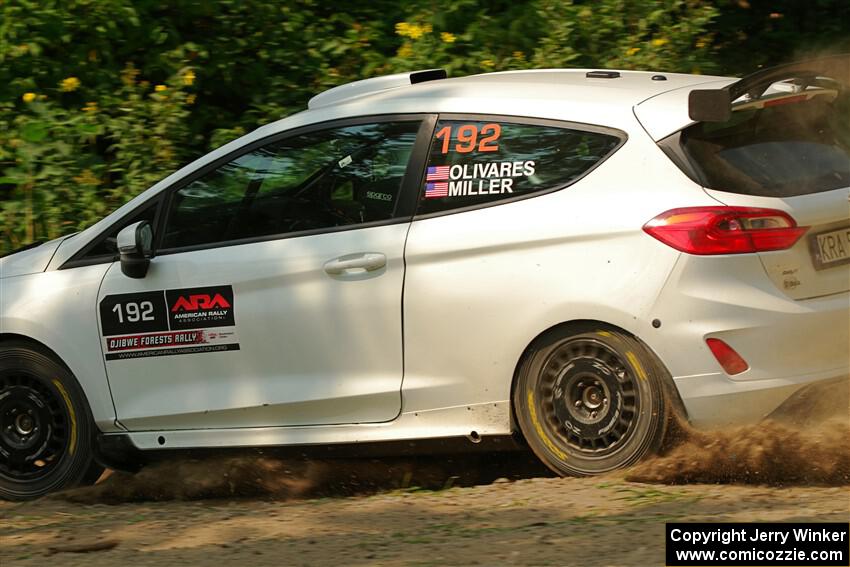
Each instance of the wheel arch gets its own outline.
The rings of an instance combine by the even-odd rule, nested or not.
[[[4,346],[9,343],[19,342],[31,347],[52,358],[59,363],[72,374],[70,367],[66,363],[56,352],[45,344],[31,337],[22,334],[5,332],[0,334],[0,347]]]
[[[540,332],[528,342],[521,355],[517,361],[512,376],[510,391],[510,426],[512,434],[525,441],[516,418],[516,410],[514,406],[514,394],[521,367],[534,350],[536,344],[550,334],[568,332],[575,334],[597,330],[603,330],[625,334],[639,342],[654,359],[659,368],[663,370],[662,380],[666,388],[666,392],[675,410],[687,420],[687,413],[683,402],[668,369],[656,352],[644,341],[634,333],[617,325],[600,320],[592,319],[575,319],[555,324]]]
[[[76,375],[62,357],[47,345],[33,338],[22,334],[5,332],[0,334],[0,348],[12,343],[13,344],[17,343],[30,348],[50,358],[64,368],[74,380],[80,393],[85,403],[89,418],[94,422],[92,415],[91,402],[85,389]],[[95,429],[99,428],[94,423]]]

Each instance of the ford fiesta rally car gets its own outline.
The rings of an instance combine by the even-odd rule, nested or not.
[[[762,420],[806,385],[847,378],[848,370],[850,219],[849,57],[841,56],[764,70],[743,79],[629,71],[544,70],[496,73],[449,79],[440,69],[382,77],[336,87],[311,99],[307,110],[258,129],[183,167],[85,231],[7,255],[0,264],[0,497],[23,499],[96,480],[104,465],[127,466],[159,451],[233,447],[353,445],[457,439],[469,444],[512,437],[528,445],[544,463],[559,474],[591,475],[630,465],[660,446],[668,420],[677,412],[699,427]]]

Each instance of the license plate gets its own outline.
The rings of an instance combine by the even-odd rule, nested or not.
[[[846,227],[840,229],[814,234],[809,237],[810,241],[810,246],[813,258],[814,267],[819,270],[850,263],[850,227]]]

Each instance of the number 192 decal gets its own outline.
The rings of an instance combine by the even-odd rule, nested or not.
[[[474,124],[465,124],[457,126],[453,137],[452,128],[450,124],[442,128],[435,134],[436,139],[442,139],[441,154],[447,154],[450,150],[458,153],[485,152],[495,152],[499,150],[497,142],[501,134],[501,126],[496,123],[489,123],[479,127]],[[457,143],[450,149],[452,137],[456,138]]]
[[[123,323],[125,319],[124,312],[126,312],[126,321],[130,322],[147,321],[155,321],[153,313],[154,309],[152,301],[144,301],[137,303],[132,301],[125,303],[116,303],[112,310],[117,316],[119,324]]]
[[[106,296],[100,303],[100,314],[102,334],[106,336],[130,333],[165,331],[169,328],[167,310],[163,291],[150,291]]]

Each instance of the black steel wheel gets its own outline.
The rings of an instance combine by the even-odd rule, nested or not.
[[[35,498],[56,490],[93,483],[104,470],[93,460],[92,442],[94,431],[89,409],[76,381],[67,369],[45,353],[23,344],[5,342],[0,348],[0,498],[11,500],[25,500]]]
[[[594,475],[629,466],[661,445],[668,413],[664,393],[664,370],[640,342],[623,333],[599,328],[583,330],[555,329],[536,340],[519,369],[513,399],[516,420],[531,449],[549,468],[562,475]]]

